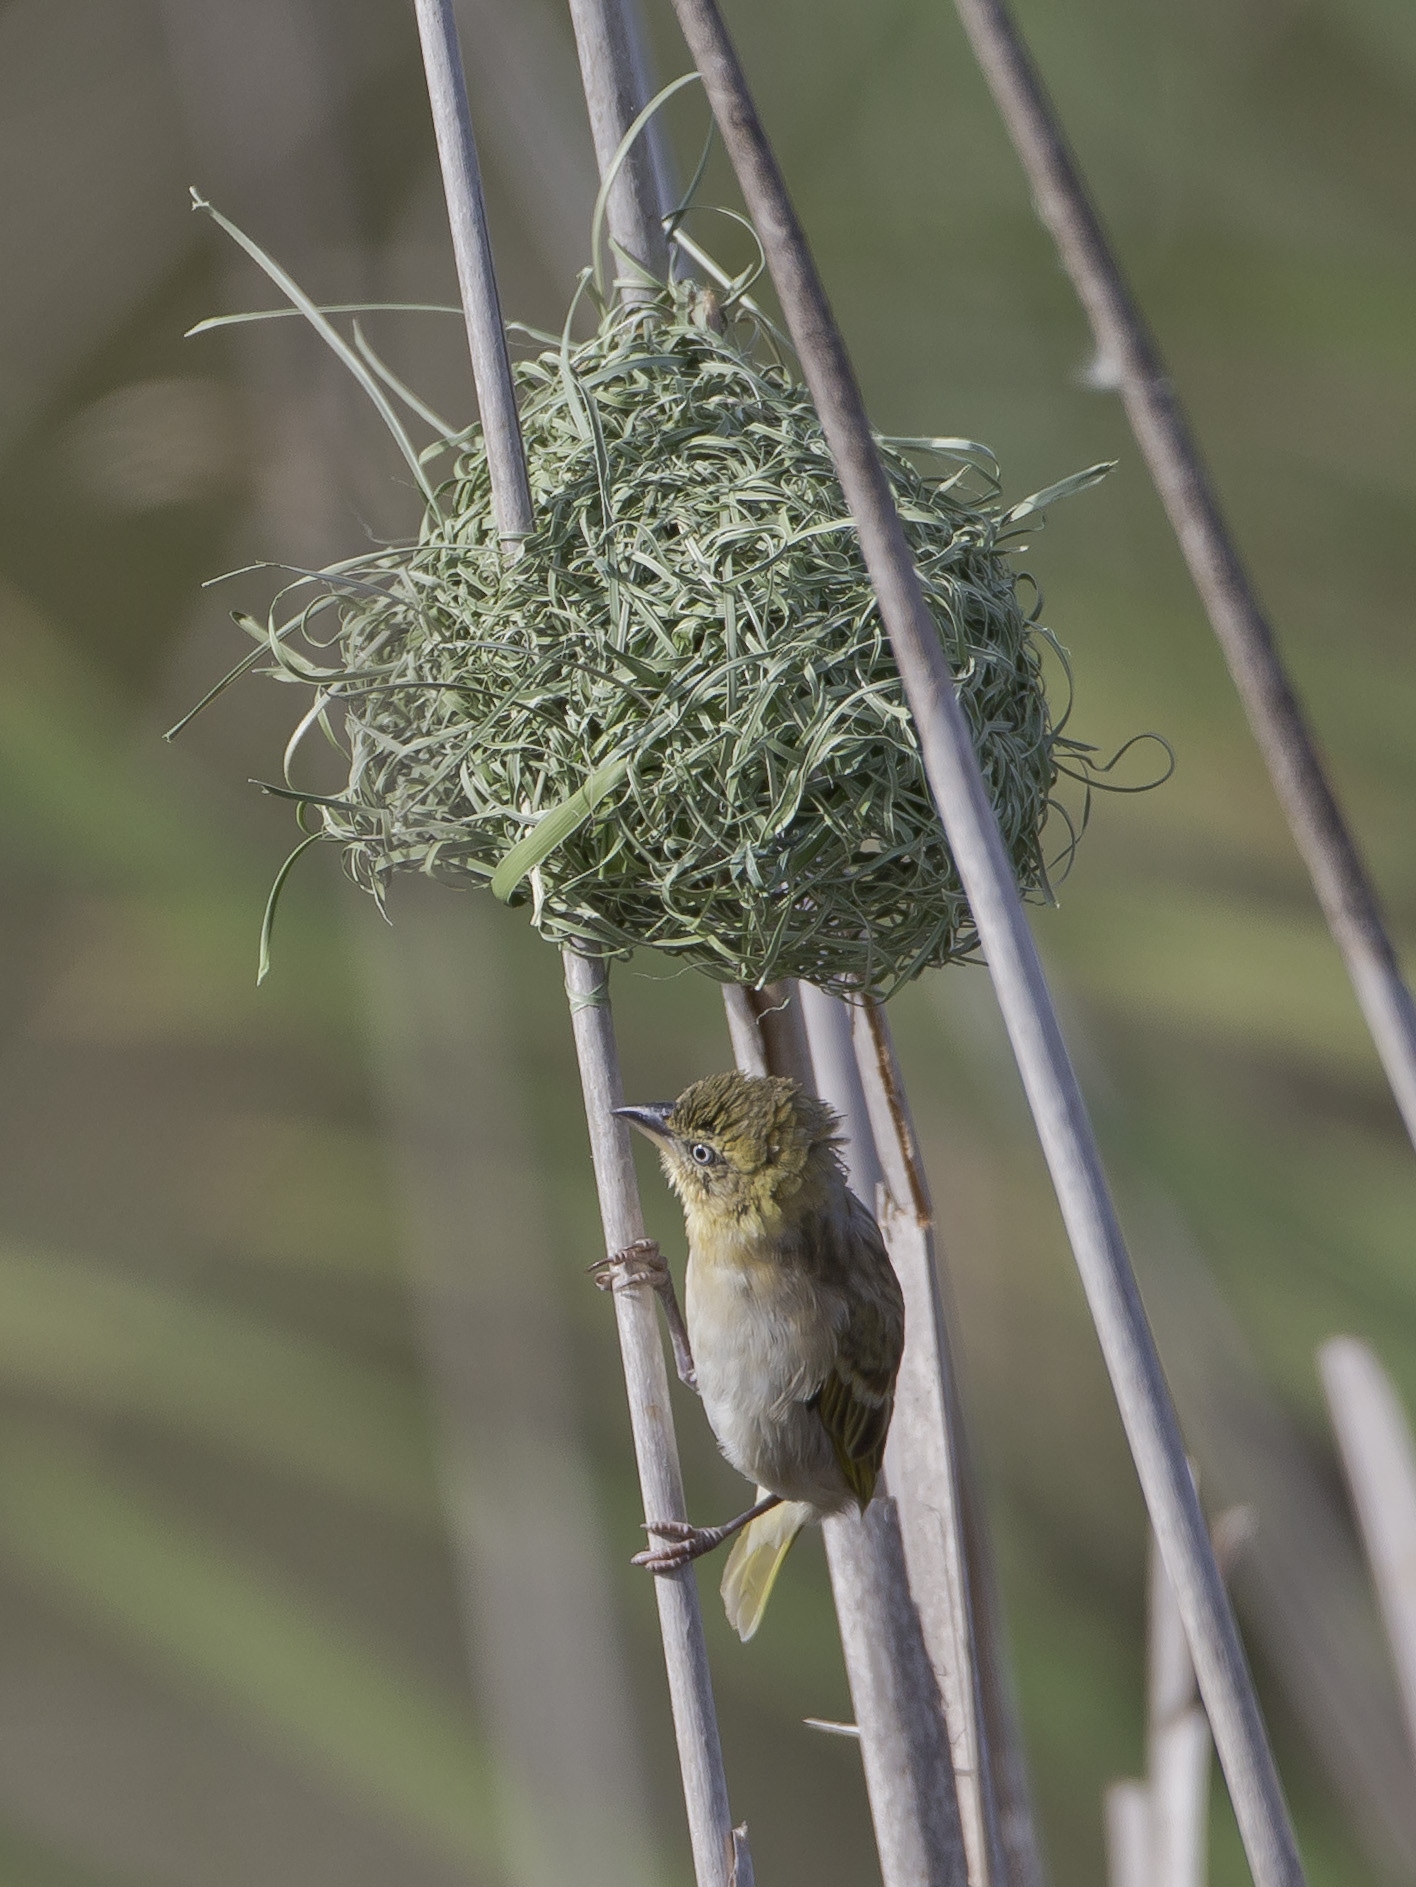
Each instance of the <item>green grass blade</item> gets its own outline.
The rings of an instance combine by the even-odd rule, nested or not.
[[[283,292],[351,372],[379,412],[414,475],[419,488],[430,507],[437,509],[435,492],[424,471],[419,456],[374,373],[288,273],[252,240],[193,189],[191,193],[194,208],[206,213],[242,248]]]
[[[999,521],[1001,526],[1013,524],[1042,511],[1054,502],[1094,486],[1114,468],[1116,461],[1099,463],[1059,481],[1026,498],[1002,515]]]
[[[644,106],[627,130],[604,174],[594,207],[591,228],[591,256],[594,263],[596,286],[602,300],[609,300],[609,289],[600,260],[604,225],[609,195],[634,144],[649,121],[674,94],[691,84],[699,82],[699,73],[695,70],[681,76],[664,87]]]
[[[521,881],[591,817],[599,801],[623,780],[628,771],[629,758],[622,756],[596,769],[575,793],[543,814],[531,832],[512,846],[499,863],[491,878],[491,891],[501,901],[505,903]]]
[[[356,347],[371,369],[381,381],[438,435],[438,445],[456,438],[469,429],[454,427],[425,402],[392,370],[371,345],[356,318],[353,327]],[[420,456],[420,462],[426,457],[425,453]]]
[[[322,831],[308,837],[295,847],[277,874],[268,896],[261,927],[259,947],[257,985],[263,983],[271,968],[271,954],[270,950],[274,921],[279,900],[291,871],[301,855],[325,836]]]
[[[259,310],[205,318],[184,332],[184,338],[191,338],[226,327],[302,317],[302,308],[283,308]],[[426,312],[462,316],[462,309],[449,304],[362,302],[350,304],[317,305],[317,312],[324,316],[344,314],[355,315],[378,312]]]

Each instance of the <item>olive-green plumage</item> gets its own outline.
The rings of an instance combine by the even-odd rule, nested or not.
[[[837,1116],[789,1080],[729,1072],[695,1083],[670,1107],[624,1110],[657,1143],[666,1174],[683,1205],[689,1248],[686,1296],[687,1331],[705,1409],[723,1452],[767,1496],[786,1503],[749,1522],[735,1546],[723,1581],[729,1616],[745,1639],[755,1630],[781,1562],[801,1526],[851,1504],[868,1505],[881,1467],[903,1342],[904,1302],[873,1217],[848,1190],[837,1147]]]

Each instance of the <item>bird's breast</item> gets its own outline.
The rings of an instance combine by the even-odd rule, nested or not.
[[[770,1253],[742,1240],[696,1240],[691,1249],[686,1281],[685,1312],[703,1406],[724,1454],[746,1477],[787,1497],[809,1499],[822,1506],[835,1505],[835,1484],[839,1477],[817,1414],[807,1404],[833,1364],[837,1335],[830,1313],[803,1273],[781,1266]]]

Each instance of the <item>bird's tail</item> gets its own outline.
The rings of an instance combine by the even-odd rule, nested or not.
[[[732,1549],[720,1584],[727,1618],[744,1643],[756,1632],[782,1564],[800,1529],[812,1518],[814,1510],[807,1502],[783,1502],[745,1526]],[[758,1488],[758,1499],[766,1498],[768,1490]]]

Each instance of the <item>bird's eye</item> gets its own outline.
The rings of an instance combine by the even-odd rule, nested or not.
[[[689,1150],[691,1158],[698,1164],[705,1167],[713,1163],[716,1156],[713,1148],[706,1143],[698,1142],[691,1145]]]

